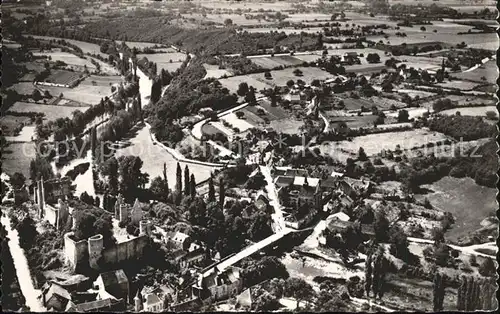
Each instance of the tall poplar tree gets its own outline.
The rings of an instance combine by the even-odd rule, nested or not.
[[[194,198],[196,195],[196,184],[194,174],[191,174],[190,183],[190,193],[192,198]]]
[[[181,167],[179,163],[177,163],[176,176],[176,191],[178,195],[181,195],[182,191],[182,172]]]
[[[215,189],[213,181],[213,178],[212,173],[211,175],[208,182],[209,187],[208,196],[208,202],[215,202],[216,198],[215,197]]]
[[[189,196],[191,194],[190,191],[190,174],[188,166],[186,164],[184,171],[184,194],[185,196]]]

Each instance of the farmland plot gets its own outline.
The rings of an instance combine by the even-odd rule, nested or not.
[[[93,105],[98,103],[103,98],[111,95],[111,85],[118,83],[121,81],[120,77],[114,76],[92,76],[88,77],[77,86],[73,88],[56,87],[48,86],[43,86],[43,89],[48,90],[53,95],[58,95],[63,94],[63,98],[86,104]]]
[[[452,81],[447,81],[439,83],[436,84],[436,85],[444,88],[448,88],[457,89],[465,91],[474,89],[475,87],[479,85],[478,83],[466,81],[458,80],[454,80]]]
[[[25,177],[30,178],[30,161],[36,157],[36,151],[34,143],[11,143],[5,148],[3,150],[1,158],[2,158],[2,171],[10,175],[15,174],[13,173],[17,172],[23,173]]]
[[[15,116],[7,114],[1,116],[0,121],[0,125],[4,136],[9,136],[13,135],[14,129],[21,125],[25,125],[31,123],[31,118],[26,116]]]
[[[254,128],[255,126],[247,121],[243,118],[241,119],[237,117],[235,113],[231,113],[231,114],[226,115],[220,119],[227,122],[234,127],[239,128],[240,132],[244,132],[249,129]]]
[[[44,81],[47,82],[57,84],[71,85],[77,81],[85,76],[86,75],[80,72],[76,72],[61,70],[52,70],[50,74]]]
[[[31,36],[36,39],[43,40],[52,40],[56,41],[59,40],[63,40],[71,44],[79,47],[85,54],[89,53],[90,54],[95,54],[99,55],[104,58],[108,58],[108,55],[100,52],[100,46],[96,44],[81,41],[70,39],[56,37],[46,36],[31,35],[27,35],[27,36]]]
[[[33,84],[32,82],[22,82],[14,84],[13,84],[10,88],[20,94],[25,95],[31,95],[34,90],[37,89]]]
[[[90,107],[70,107],[55,105],[45,105],[32,103],[20,102],[16,102],[7,112],[16,112],[23,113],[32,112],[43,113],[46,120],[55,120],[59,118],[71,117],[73,112],[76,110],[80,110],[80,111],[84,112]]]
[[[181,67],[182,62],[187,59],[187,55],[179,52],[166,52],[168,53],[146,54],[138,54],[137,56],[139,60],[145,57],[151,62],[157,63],[158,68],[158,72],[160,72],[162,68],[168,71],[172,72],[176,70]]]
[[[325,153],[334,155],[337,150],[345,151],[355,155],[357,154],[360,147],[363,147],[367,155],[374,155],[385,149],[389,149],[394,150],[398,144],[401,149],[409,149],[433,142],[438,142],[446,139],[447,137],[443,134],[437,132],[433,132],[423,129],[415,129],[415,130],[399,132],[391,132],[376,134],[371,134],[363,136],[359,136],[354,138],[350,141],[332,142],[321,145],[320,149]]]
[[[133,48],[142,49],[147,48],[160,47],[165,46],[159,43],[140,42],[135,42],[125,41],[125,43],[128,47],[132,49]],[[121,44],[123,42],[118,40],[117,40],[115,41],[117,44]]]
[[[455,115],[457,111],[458,113],[459,111],[462,116],[480,116],[484,117],[488,111],[492,111],[496,113],[498,118],[498,111],[496,107],[497,106],[483,106],[481,107],[464,107],[456,108],[445,110],[440,112],[440,114],[447,115]]]
[[[226,87],[232,92],[236,92],[238,88],[239,83],[243,82],[247,82],[249,86],[253,86],[258,91],[265,88],[270,88],[276,86],[285,86],[287,81],[291,79],[296,80],[300,79],[308,83],[315,79],[324,80],[332,77],[332,74],[315,67],[300,67],[296,68],[287,68],[287,69],[271,71],[272,79],[269,80],[265,78],[263,73],[258,73],[239,76],[235,76],[230,78],[220,80],[221,84]],[[293,73],[296,69],[300,69],[302,72],[302,76],[297,76]]]
[[[281,66],[285,67],[289,66],[298,65],[302,64],[304,62],[297,56],[274,56],[272,57],[254,57],[250,58],[251,61],[257,65],[263,68],[268,69],[272,69]],[[320,57],[316,56],[316,59]]]
[[[498,71],[497,66],[495,60],[492,60],[487,62],[483,65],[473,71],[461,73],[454,73],[450,74],[450,75],[459,79],[469,80],[482,83],[486,83],[495,84],[498,76]]]

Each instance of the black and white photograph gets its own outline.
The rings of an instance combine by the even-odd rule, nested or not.
[[[490,0],[3,0],[1,7],[1,137],[1,309],[7,312],[150,312],[348,312],[469,312],[498,310],[498,149],[498,2]]]

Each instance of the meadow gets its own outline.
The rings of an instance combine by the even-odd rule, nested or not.
[[[454,115],[457,113],[455,112],[460,112],[461,115],[466,116],[485,116],[486,112],[491,111],[495,112],[498,118],[498,111],[496,107],[497,106],[482,106],[480,107],[464,107],[456,108],[445,110],[440,112],[440,114],[447,115]]]
[[[86,66],[89,71],[97,69],[89,60],[81,58],[71,53],[58,51],[53,52],[33,52],[33,56],[43,56],[50,57],[51,61],[53,62],[57,61],[61,61],[65,63],[70,66],[73,66],[79,69],[83,69]]]
[[[258,92],[262,89],[269,88],[276,86],[285,86],[287,81],[300,79],[309,84],[315,79],[324,80],[332,77],[332,74],[315,67],[300,67],[296,68],[288,68],[281,70],[270,71],[273,79],[266,79],[263,73],[247,74],[248,75],[236,76],[219,80],[222,85],[230,90],[230,92],[236,92],[240,83],[245,81],[249,86],[253,86]],[[297,76],[293,73],[295,69],[299,69],[303,72],[301,76]]]
[[[3,149],[1,158],[2,160],[2,171],[10,175],[14,174],[16,172],[22,173],[28,179],[30,175],[29,167],[30,161],[36,157],[36,151],[34,143],[11,143]]]
[[[158,73],[163,69],[168,70],[166,71],[172,72],[176,70],[181,66],[183,61],[187,58],[186,54],[178,52],[166,52],[168,53],[145,54],[138,54],[137,56],[139,60],[145,57],[151,62],[155,62],[157,65]]]
[[[467,234],[481,227],[481,221],[486,218],[493,215],[498,207],[496,203],[496,189],[477,185],[472,178],[459,178],[445,177],[433,184],[421,186],[430,190],[427,194],[419,195],[421,198],[425,197],[429,199],[432,205],[441,210],[452,213],[456,220],[454,225],[446,234],[446,239],[455,240],[459,237]]]

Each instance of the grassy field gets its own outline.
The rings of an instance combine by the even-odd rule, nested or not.
[[[473,82],[458,80],[454,80],[452,81],[446,81],[441,83],[437,83],[436,85],[444,88],[449,88],[463,90],[471,90],[480,84]]]
[[[492,60],[487,62],[483,65],[476,69],[472,71],[463,73],[451,74],[451,76],[461,79],[469,80],[482,83],[486,83],[495,84],[498,77],[498,71],[497,66],[495,60]],[[487,79],[483,81],[483,77]]]
[[[485,106],[481,107],[464,107],[456,108],[445,110],[440,112],[440,114],[447,115],[454,115],[457,113],[455,112],[460,112],[461,115],[466,116],[480,116],[484,117],[487,111],[492,111],[496,113],[498,118],[498,111],[496,107],[497,106]]]
[[[16,172],[23,173],[25,177],[29,178],[29,165],[31,160],[35,158],[35,145],[32,143],[12,143],[3,149],[1,158],[2,160],[2,171],[10,175]]]
[[[48,90],[53,95],[58,95],[62,93],[64,99],[72,100],[81,103],[93,105],[98,103],[103,97],[111,95],[111,85],[120,82],[121,78],[118,76],[96,76],[92,75],[84,80],[76,87],[69,89],[70,88],[57,87],[43,86],[43,89]]]
[[[232,76],[233,74],[232,72],[226,69],[219,69],[219,66],[217,65],[211,65],[204,63],[203,65],[207,73],[205,77],[204,76],[205,79],[210,78],[219,78],[225,76]]]
[[[170,52],[166,53],[146,54],[138,54],[137,56],[139,60],[145,57],[150,61],[157,63],[158,69],[158,73],[163,69],[168,70],[166,71],[172,72],[178,69],[187,56],[185,54],[177,52]]]
[[[371,134],[363,136],[359,136],[352,139],[352,141],[330,142],[324,143],[321,147],[322,152],[330,155],[334,158],[337,151],[343,151],[350,154],[357,155],[359,148],[363,147],[367,155],[374,155],[385,149],[389,149],[394,150],[399,143],[401,149],[411,149],[409,148],[420,146],[427,143],[440,141],[446,139],[445,135],[437,132],[433,132],[422,129],[416,129],[414,130],[399,132],[391,132],[376,134]]]
[[[282,86],[286,85],[286,82],[291,79],[295,81],[300,79],[308,84],[315,79],[324,80],[332,77],[332,74],[315,67],[299,67],[297,68],[289,68],[275,71],[271,71],[272,79],[269,80],[265,78],[263,73],[258,73],[227,78],[219,80],[222,85],[226,87],[232,92],[236,92],[238,88],[239,83],[243,82],[247,82],[249,86],[253,86],[258,91],[265,88],[270,88],[276,86]],[[303,74],[302,76],[297,76],[292,72],[299,68]]]
[[[78,110],[82,111],[82,112],[86,111],[89,107],[78,107],[78,108],[71,106],[70,107],[57,105],[45,105],[30,103],[20,102],[16,102],[9,110],[8,112],[37,112],[45,114],[44,119],[49,120],[55,120],[59,118],[71,117],[73,111]]]
[[[31,95],[34,90],[36,89],[32,82],[20,82],[15,84],[14,84],[9,88],[13,90],[14,90],[18,93],[24,95]]]
[[[219,133],[223,133],[221,131],[210,123],[207,123],[202,126],[202,133],[208,135],[214,135]]]
[[[283,119],[270,121],[269,126],[279,133],[292,134],[300,134],[300,132],[299,128],[303,125],[302,121],[294,120],[293,118],[289,118],[287,119]]]
[[[157,43],[139,42],[135,42],[125,41],[125,43],[130,49],[135,48],[134,47],[138,49],[151,48],[157,46],[164,46],[161,44]],[[114,42],[118,43],[116,44],[120,44],[123,42],[118,40]]]
[[[221,120],[225,121],[232,125],[232,126],[237,128],[242,132],[255,127],[255,125],[249,121],[244,117],[241,119],[237,117],[235,113],[231,113],[221,118]]]
[[[116,156],[132,155],[140,157],[143,162],[142,171],[148,173],[150,176],[150,181],[155,177],[162,174],[163,169],[163,164],[167,163],[167,177],[169,182],[175,182],[175,172],[177,161],[167,152],[158,145],[153,145],[153,144],[150,138],[149,130],[146,128],[142,128],[131,138],[123,141],[126,145],[116,151]],[[190,173],[194,174],[196,182],[200,182],[208,179],[213,168],[205,166],[189,164]],[[186,164],[180,163],[183,170]]]
[[[252,62],[261,67],[267,69],[271,69],[280,66],[284,66],[284,67],[288,66],[299,65],[303,63],[304,61],[298,58],[298,56],[275,56],[273,57],[261,57],[249,58],[253,61]],[[321,58],[319,57],[321,56],[313,55],[315,59]]]
[[[96,67],[89,60],[81,58],[73,54],[66,52],[56,51],[54,52],[34,52],[33,55],[36,56],[45,56],[50,57],[52,62],[58,61],[62,61],[70,66],[73,66],[77,68],[82,68],[86,65],[89,70],[95,70]]]
[[[452,213],[456,221],[452,229],[447,232],[446,238],[455,240],[459,237],[481,227],[481,221],[487,217],[494,215],[495,211],[498,207],[495,199],[496,189],[479,186],[470,178],[458,178],[446,177],[430,185],[421,186],[432,191],[424,195],[420,195],[420,197],[427,197],[430,201],[432,205],[442,210]]]
[[[7,114],[4,114],[0,119],[0,125],[4,136],[12,136],[15,128],[22,124],[25,125],[31,123],[31,118],[26,116],[15,116]]]
[[[79,47],[83,52],[84,53],[96,54],[101,56],[104,58],[109,57],[105,54],[100,52],[100,46],[96,44],[81,41],[70,39],[64,39],[67,42],[74,45]],[[37,39],[44,40],[55,40],[55,41],[63,39],[63,38],[53,37],[49,36],[45,36],[29,35]]]

